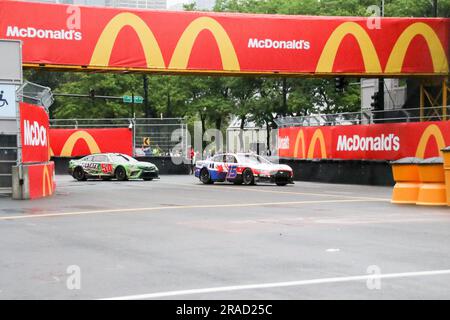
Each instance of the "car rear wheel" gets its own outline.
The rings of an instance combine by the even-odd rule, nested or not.
[[[205,184],[212,184],[213,182],[210,175],[209,171],[205,168],[201,170],[200,175],[200,181]]]
[[[254,183],[254,177],[253,173],[251,169],[248,168],[244,170],[242,174],[242,180],[244,185],[253,185]]]
[[[122,181],[123,181],[127,180],[127,176],[126,171],[123,167],[118,167],[116,170],[115,175],[117,180]]]
[[[73,172],[73,176],[76,180],[81,181],[85,181],[87,180],[86,175],[82,167],[76,167]]]

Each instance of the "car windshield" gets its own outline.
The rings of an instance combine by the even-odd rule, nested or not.
[[[121,154],[113,154],[115,155],[111,155],[111,157],[114,163],[136,163],[137,161],[137,160],[129,156]]]
[[[239,160],[239,162],[243,163],[262,164],[270,164],[272,163],[268,160],[258,155],[252,154],[238,154],[237,156]]]

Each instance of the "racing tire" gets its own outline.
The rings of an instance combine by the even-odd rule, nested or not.
[[[212,184],[213,182],[210,175],[209,171],[205,168],[201,170],[199,178],[202,183],[205,184]]]
[[[126,171],[124,167],[121,166],[117,168],[115,172],[115,176],[118,181],[126,181],[128,179]]]
[[[244,185],[254,185],[255,183],[255,181],[253,173],[251,169],[249,167],[242,172],[242,181]]]
[[[276,185],[279,186],[285,186],[288,184],[285,182],[276,182]]]
[[[74,178],[78,181],[86,181],[87,179],[86,175],[82,167],[76,167],[73,172],[73,178]]]
[[[143,178],[144,181],[151,181],[154,179],[152,178]]]

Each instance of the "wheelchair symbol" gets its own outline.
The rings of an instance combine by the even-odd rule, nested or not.
[[[0,94],[0,107],[4,107],[2,106],[8,105],[8,101],[5,99],[3,99],[3,97],[4,91],[1,91]]]

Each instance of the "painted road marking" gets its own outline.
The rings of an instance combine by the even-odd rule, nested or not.
[[[299,192],[291,191],[264,190],[259,188],[255,188],[254,186],[244,187],[232,186],[226,185],[206,186],[198,184],[191,184],[168,182],[158,182],[161,184],[177,185],[179,186],[204,188],[209,186],[208,190],[221,191],[224,189],[229,190],[240,191],[244,190],[247,191],[267,193],[283,194],[298,195],[312,196],[325,197],[335,197],[349,199],[354,199],[383,201],[390,202],[391,199],[385,198],[372,197],[364,196],[347,196],[342,194],[322,193]]]
[[[49,213],[32,214],[22,215],[0,216],[0,221],[7,220],[14,220],[36,218],[53,217],[70,216],[94,214],[124,213],[126,213],[149,211],[166,210],[189,209],[218,208],[248,207],[265,206],[295,205],[310,204],[333,203],[369,202],[383,201],[385,200],[340,199],[337,199],[335,200],[319,200],[301,201],[279,202],[246,203],[234,204],[203,205],[178,205],[162,206],[138,208],[131,208],[111,209],[99,210],[81,211],[71,212]]]
[[[400,273],[361,275],[357,276],[339,277],[294,281],[269,283],[231,286],[204,288],[198,289],[184,290],[161,292],[145,294],[125,296],[101,299],[102,300],[136,300],[180,296],[201,294],[210,293],[225,292],[249,290],[286,287],[303,286],[319,284],[336,283],[383,279],[402,278],[428,276],[445,275],[450,274],[450,269],[446,269],[444,270],[425,271]]]

